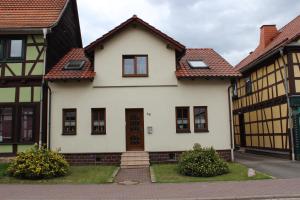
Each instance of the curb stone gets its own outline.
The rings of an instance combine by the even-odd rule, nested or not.
[[[187,200],[290,200],[295,200],[300,199],[300,194],[296,194],[298,195],[271,195],[253,196],[249,196],[239,197],[235,196],[229,197],[209,197],[191,198],[176,198],[152,199],[146,199],[149,200]]]
[[[117,167],[114,171],[110,178],[109,177],[108,183],[113,183],[115,178],[118,173],[120,169],[120,167]]]
[[[157,182],[153,168],[150,166],[150,178],[152,183],[157,183]]]

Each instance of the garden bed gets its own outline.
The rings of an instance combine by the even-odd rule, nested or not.
[[[5,172],[8,166],[8,164],[0,164],[0,183],[15,183],[34,184],[38,184],[42,183],[49,184],[92,184],[107,183],[111,182],[114,172],[118,169],[117,166],[71,166],[70,168],[70,172],[71,173],[66,176],[57,178],[50,179],[36,180],[27,180],[19,179],[7,176]]]
[[[153,176],[156,182],[163,183],[170,183],[191,182],[197,182],[218,181],[239,181],[252,180],[271,179],[271,177],[265,174],[258,172],[255,173],[257,174],[253,177],[248,177],[247,175],[248,169],[246,166],[236,163],[229,163],[229,166],[230,172],[227,174],[222,175],[214,177],[194,177],[186,176],[179,174],[178,170],[177,169],[177,164],[159,164],[153,165],[151,166],[152,170]]]

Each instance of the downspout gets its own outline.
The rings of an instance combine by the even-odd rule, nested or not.
[[[289,121],[290,133],[290,142],[292,161],[295,161],[295,155],[294,144],[293,129],[293,125],[292,114],[293,116],[291,105],[290,107],[289,90],[288,84],[287,71],[287,65],[285,61],[283,55],[284,57],[283,48],[280,49],[280,54],[283,59],[284,66],[284,70],[285,92],[287,100],[288,112]]]
[[[43,100],[44,102],[43,94],[45,82],[44,78],[46,67],[46,56],[47,48],[46,39],[48,31],[48,29],[46,28],[41,29],[43,30],[44,46],[44,58],[43,56],[44,61],[44,65],[42,73],[42,79],[40,95],[40,123],[39,140],[39,147],[43,146],[42,145],[43,127]]]
[[[235,160],[234,155],[234,137],[232,127],[233,126],[232,121],[232,116],[231,101],[232,103],[231,98],[231,94],[232,86],[231,84],[228,88],[228,99],[229,115],[229,119],[230,129],[231,145],[231,161],[233,162]]]
[[[48,146],[47,144],[48,149],[51,149],[51,108],[52,102],[51,104],[52,95],[52,91],[49,85],[47,85],[47,86],[49,93],[48,114],[48,138],[47,136],[48,142]]]

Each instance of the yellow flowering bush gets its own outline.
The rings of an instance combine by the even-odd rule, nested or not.
[[[69,163],[65,160],[63,156],[56,151],[52,151],[44,147],[39,148],[36,144],[34,147],[18,154],[16,158],[12,160],[7,170],[7,172],[10,176],[27,179],[40,179],[58,177],[63,176],[69,173]]]
[[[188,151],[183,153],[182,154],[179,160],[178,167],[179,173],[183,175],[189,176],[202,177],[211,177],[229,173],[229,167],[227,163],[221,159],[217,153],[212,147],[208,148],[202,148],[199,144],[195,144],[193,150]]]

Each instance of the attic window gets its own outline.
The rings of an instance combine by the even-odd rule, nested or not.
[[[190,67],[195,68],[208,68],[208,66],[204,61],[200,60],[189,60],[188,62],[190,66]]]
[[[84,64],[85,64],[85,61],[83,60],[73,60],[69,61],[64,67],[64,70],[80,70],[82,69]]]

